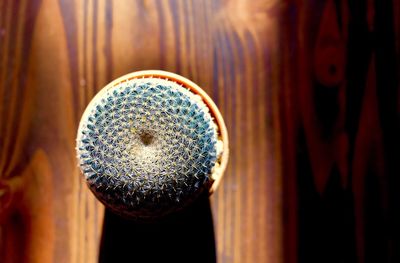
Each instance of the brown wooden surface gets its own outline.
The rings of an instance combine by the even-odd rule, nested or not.
[[[97,262],[103,215],[103,207],[94,198],[80,178],[75,158],[75,134],[80,117],[86,105],[99,89],[114,78],[135,70],[162,69],[180,74],[192,80],[208,92],[219,107],[225,119],[230,136],[231,153],[230,162],[222,183],[211,199],[218,262],[282,262],[282,246],[280,142],[278,106],[278,90],[284,73],[280,66],[280,24],[279,16],[282,6],[278,0],[243,1],[239,0],[223,1],[133,1],[1,0],[0,5],[0,217],[0,262]]]
[[[400,2],[395,0],[370,0],[348,1],[344,0],[304,1],[287,1],[287,15],[283,17],[282,35],[284,43],[291,43],[284,46],[282,65],[288,76],[282,84],[282,96],[280,102],[282,122],[282,145],[285,210],[284,216],[285,228],[285,254],[287,262],[328,263],[400,262],[400,165],[400,29]]]

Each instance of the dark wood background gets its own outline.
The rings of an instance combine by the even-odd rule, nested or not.
[[[154,253],[170,241],[163,234],[186,240],[181,248],[193,252],[190,263],[208,254],[204,262],[400,262],[400,170],[399,166],[400,128],[399,122],[400,2],[393,0],[331,0],[317,1],[283,0],[187,0],[110,1],[104,0],[0,0],[0,262],[97,262],[100,254],[105,260],[124,253],[129,261],[145,259],[144,253]],[[144,225],[123,221],[108,212],[103,226],[104,209],[88,190],[79,173],[75,156],[75,134],[81,114],[93,95],[112,79],[130,72],[145,69],[162,69],[180,74],[199,84],[215,101],[224,116],[230,137],[231,153],[229,165],[222,183],[210,200],[205,198],[181,214],[155,225]],[[159,238],[152,249],[143,249],[145,244],[152,244],[152,237]],[[122,247],[116,245],[124,234]]]
[[[400,2],[388,0],[345,1],[337,0],[321,1],[289,1],[282,31],[285,50],[282,68],[287,69],[283,89],[284,94],[280,99],[282,123],[282,145],[284,188],[284,251],[293,253],[285,253],[288,262],[325,262],[400,262],[400,165],[400,118],[399,69],[400,55]]]

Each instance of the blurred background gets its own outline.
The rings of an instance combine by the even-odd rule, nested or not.
[[[400,2],[395,0],[253,0],[136,0],[0,0],[0,262],[99,262],[150,262],[157,254],[161,261],[238,263],[277,262],[400,262],[400,96],[399,92],[400,32]],[[75,156],[75,136],[81,114],[95,93],[113,79],[130,72],[145,69],[161,69],[181,74],[201,86],[215,101],[225,119],[230,137],[230,162],[220,187],[210,198],[202,198],[190,208],[159,223],[141,224],[123,220],[108,213],[89,191],[80,175]]]

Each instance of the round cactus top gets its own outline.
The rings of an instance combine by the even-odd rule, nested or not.
[[[191,92],[186,88],[170,80],[149,77],[130,80],[116,85],[95,97],[94,102],[90,103],[82,118],[77,140],[77,149],[79,164],[90,188],[99,200],[117,213],[131,217],[146,218],[156,217],[180,208],[196,197],[201,191],[209,186],[210,176],[220,154],[221,142],[218,138],[218,128],[201,97]]]

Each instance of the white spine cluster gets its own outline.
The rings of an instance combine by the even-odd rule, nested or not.
[[[168,212],[182,206],[196,195],[207,185],[220,153],[221,143],[218,139],[218,130],[206,106],[200,97],[174,82],[156,78],[134,79],[118,85],[108,91],[92,105],[90,113],[85,116],[78,135],[77,148],[80,167],[91,189],[100,200],[109,207],[124,215],[140,217],[151,217]]]

